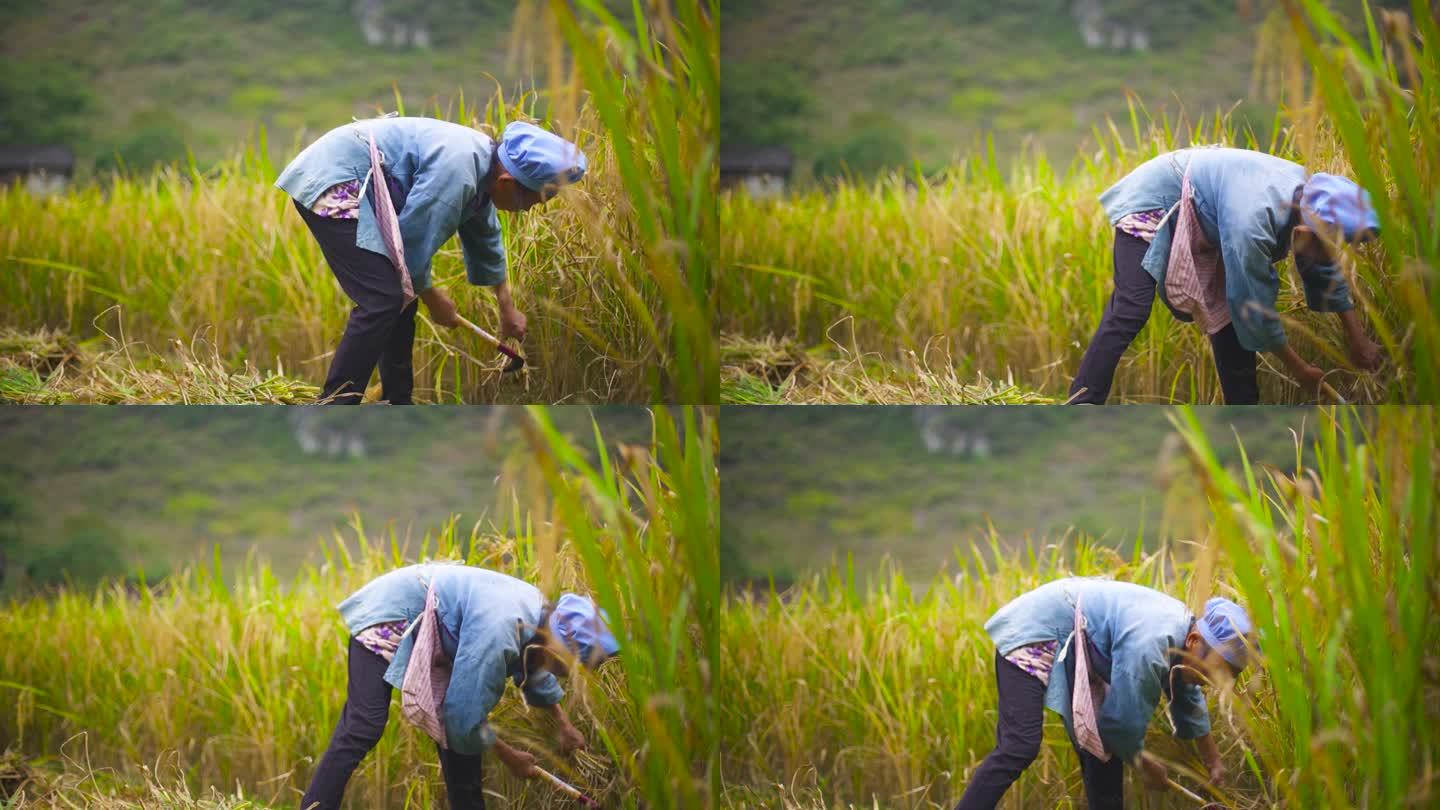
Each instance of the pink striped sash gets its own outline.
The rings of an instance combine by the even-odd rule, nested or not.
[[[425,609],[417,620],[413,645],[402,683],[401,709],[404,719],[421,729],[443,749],[448,748],[442,713],[442,709],[451,674],[451,666],[444,653],[440,643],[437,610],[438,603],[432,581],[427,592]]]
[[[403,242],[396,213],[383,172],[380,159],[373,132],[368,139],[371,164],[370,180],[375,194],[377,224],[393,263],[400,275],[405,305],[416,298],[409,270],[405,261]]]
[[[1074,621],[1075,628],[1071,641],[1071,654],[1075,656],[1075,677],[1072,686],[1072,723],[1079,746],[1103,762],[1110,761],[1110,755],[1105,749],[1098,730],[1097,718],[1099,704],[1103,703],[1106,689],[1102,681],[1092,685],[1099,690],[1097,696],[1092,686],[1088,661],[1086,624],[1081,608],[1081,599],[1077,596]]]
[[[1165,282],[1166,298],[1175,309],[1190,314],[1206,334],[1215,334],[1231,322],[1225,291],[1225,280],[1223,262],[1219,250],[1209,242],[1196,215],[1193,190],[1188,171],[1182,180],[1182,193],[1168,261]]]

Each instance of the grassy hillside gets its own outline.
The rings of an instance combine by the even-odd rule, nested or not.
[[[358,517],[371,532],[392,528],[402,538],[437,531],[455,515],[463,538],[480,518],[502,530],[512,529],[512,502],[500,496],[495,483],[507,456],[519,446],[519,409],[364,409],[355,413],[306,412],[315,417],[308,430],[322,445],[314,455],[304,452],[296,410],[279,408],[80,409],[35,407],[0,411],[0,433],[9,456],[0,465],[0,496],[13,505],[0,544],[9,571],[0,575],[0,590],[13,589],[33,577],[42,583],[68,577],[79,583],[142,569],[151,577],[218,554],[229,570],[257,551],[284,577],[319,557],[322,540]],[[648,432],[648,415],[641,409],[603,408],[593,411],[613,441],[642,441]],[[552,414],[562,429],[583,438],[591,434],[588,408],[556,408]],[[342,434],[347,444],[341,455],[329,454],[328,440]],[[363,457],[350,456],[350,438],[363,443]]]
[[[1053,541],[1071,531],[1127,548],[1139,538],[1150,548],[1161,538],[1167,483],[1178,447],[1168,409],[1149,406],[1104,409],[998,407],[945,409],[938,432],[951,439],[960,433],[986,435],[989,455],[955,454],[950,440],[940,452],[930,452],[915,408],[868,406],[795,408],[727,407],[721,410],[722,554],[728,576],[793,578],[854,555],[856,571],[874,572],[882,556],[894,558],[911,576],[928,579],[940,565],[954,568],[958,556],[968,561],[974,542],[986,540],[991,525],[1011,550],[1029,539]],[[1253,460],[1293,469],[1296,450],[1290,430],[1317,424],[1312,409],[1206,408],[1198,412],[1226,464],[1239,463],[1233,435],[1239,434]]]
[[[182,157],[188,145],[203,164],[229,155],[240,142],[267,128],[274,158],[287,151],[302,130],[323,131],[380,108],[393,109],[396,86],[414,109],[431,98],[443,106],[462,91],[468,99],[489,98],[499,81],[512,92],[531,74],[523,64],[506,60],[515,4],[496,0],[419,3],[387,0],[375,4],[385,18],[381,28],[393,36],[401,22],[424,28],[430,46],[367,44],[359,10],[367,4],[338,0],[294,4],[270,0],[124,0],[97,4],[68,0],[9,0],[2,4],[7,35],[0,41],[0,142],[58,141],[72,144],[83,161],[109,167],[119,160],[133,166]]]
[[[722,143],[787,143],[798,153],[801,173],[833,174],[843,165],[860,172],[917,161],[931,169],[978,149],[992,135],[996,153],[1014,158],[1029,144],[1067,161],[1077,147],[1092,149],[1091,128],[1127,116],[1127,95],[1133,94],[1155,114],[1195,116],[1233,108],[1236,123],[1254,126],[1266,139],[1274,121],[1274,104],[1251,77],[1263,4],[1238,4],[1222,0],[1169,4],[1103,0],[1094,3],[1094,30],[1104,44],[1088,45],[1079,12],[1088,4],[1071,0],[1030,0],[1001,4],[923,0],[849,0],[819,4],[745,0],[727,5],[722,34]]]

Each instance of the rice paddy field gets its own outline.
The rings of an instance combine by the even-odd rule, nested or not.
[[[1246,606],[1257,626],[1262,659],[1237,681],[1207,690],[1214,732],[1230,776],[1227,785],[1211,791],[1193,749],[1171,738],[1164,720],[1153,721],[1145,747],[1168,762],[1172,779],[1224,808],[1432,808],[1440,799],[1440,642],[1436,497],[1437,419],[1431,408],[1323,409],[1297,436],[1296,463],[1273,466],[1217,462],[1217,452],[1235,438],[1207,431],[1188,409],[1173,415],[1182,436],[1166,503],[1173,536],[1158,549],[1101,543],[1081,535],[1017,544],[997,534],[988,542],[959,547],[933,577],[840,564],[775,593],[727,594],[720,620],[725,666],[721,673],[723,806],[791,808],[941,808],[953,806],[972,772],[995,742],[994,649],[982,625],[997,608],[1031,587],[1070,574],[1104,576],[1157,588],[1198,609],[1210,595],[1225,595]],[[1003,808],[1084,807],[1078,764],[1058,720],[1048,711],[1041,756],[1005,796]],[[1148,794],[1134,775],[1126,777],[1127,807],[1199,807],[1179,794]]]
[[[143,344],[119,344],[102,335],[79,341],[64,333],[43,328],[35,332],[0,330],[0,402],[11,404],[108,404],[143,403],[204,404],[305,404],[318,399],[320,387],[277,371],[262,371],[245,362],[236,368],[221,357],[216,347],[200,339],[188,345],[176,340],[167,359],[159,363]]]
[[[714,5],[646,3],[617,19],[597,1],[575,5],[532,2],[517,12],[517,46],[551,54],[536,90],[517,97],[455,98],[448,106],[408,110],[397,92],[395,109],[475,125],[495,135],[510,120],[535,117],[579,144],[590,160],[587,177],[552,203],[521,215],[501,214],[515,304],[530,320],[525,350],[533,368],[513,377],[501,375],[498,355],[469,333],[437,328],[422,316],[416,332],[416,399],[433,402],[715,402],[716,359],[706,295],[714,233],[713,124],[718,56]],[[224,402],[304,400],[323,379],[350,306],[288,197],[271,186],[278,173],[262,131],[259,141],[236,148],[233,158],[203,171],[192,162],[143,173],[117,173],[46,199],[11,186],[0,192],[0,328],[27,339],[50,337],[98,344],[89,361],[36,366],[20,351],[0,346],[5,400]],[[436,255],[432,275],[470,319],[498,333],[493,295],[466,283],[458,242]],[[218,375],[241,378],[221,387],[194,379]],[[261,392],[247,391],[256,378],[273,382]],[[144,385],[155,377],[171,379],[172,385]]]
[[[262,808],[295,807],[344,703],[346,634],[334,605],[377,574],[420,559],[460,559],[527,579],[551,595],[565,588],[591,593],[610,616],[624,653],[593,671],[577,672],[567,683],[566,709],[591,745],[568,760],[549,753],[550,729],[530,715],[512,689],[491,718],[504,737],[539,756],[541,765],[589,791],[609,807],[700,807],[709,804],[718,786],[713,678],[719,651],[713,615],[719,603],[712,426],[708,417],[696,410],[654,412],[650,441],[587,452],[558,432],[544,408],[531,409],[523,448],[508,459],[502,479],[518,528],[500,535],[481,525],[450,524],[412,543],[356,522],[352,529],[324,540],[324,559],[282,579],[258,556],[235,571],[201,563],[175,573],[159,588],[113,585],[12,598],[0,607],[0,616],[14,630],[0,650],[0,741],[0,806],[8,808]],[[383,740],[351,778],[347,807],[431,808],[444,792],[432,743],[393,713]],[[556,808],[571,804],[544,783],[515,781],[495,759],[486,760],[486,786],[490,807]]]
[[[1290,0],[1277,4],[1258,41],[1256,82],[1277,95],[1274,137],[1263,141],[1233,124],[1223,111],[1151,116],[1137,97],[1128,120],[1095,128],[1092,146],[1065,163],[1029,153],[1003,168],[993,152],[981,149],[936,174],[897,173],[799,189],[779,199],[755,199],[740,191],[725,192],[719,203],[723,230],[716,288],[722,356],[722,402],[970,402],[962,385],[1001,379],[1022,399],[1062,400],[1111,292],[1113,233],[1098,203],[1097,195],[1147,158],[1191,144],[1220,144],[1265,150],[1317,170],[1347,175],[1372,192],[1383,230],[1379,243],[1348,250],[1341,263],[1371,336],[1384,348],[1386,363],[1372,375],[1351,368],[1337,319],[1305,311],[1297,274],[1288,260],[1277,267],[1282,282],[1278,308],[1296,351],[1327,371],[1324,402],[1435,402],[1440,392],[1434,359],[1440,351],[1439,241],[1440,135],[1440,33],[1429,5],[1415,1],[1409,11],[1340,19],[1318,0]],[[1210,349],[1201,332],[1176,321],[1159,305],[1121,364],[1110,401],[1208,403],[1221,401]],[[1315,402],[1318,395],[1301,390],[1276,359],[1261,356],[1262,402]]]

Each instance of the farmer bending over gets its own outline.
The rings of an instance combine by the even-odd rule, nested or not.
[[[1367,193],[1347,178],[1321,173],[1311,175],[1299,164],[1251,150],[1200,147],[1179,150],[1148,160],[1100,196],[1114,229],[1114,290],[1070,389],[1072,402],[1105,403],[1119,359],[1147,321],[1156,292],[1179,320],[1196,322],[1208,335],[1226,404],[1258,404],[1257,352],[1273,352],[1310,392],[1318,388],[1324,372],[1302,358],[1288,345],[1276,306],[1279,278],[1273,266],[1293,250],[1310,310],[1337,313],[1347,336],[1350,360],[1359,368],[1372,371],[1380,366],[1380,348],[1367,337],[1353,307],[1350,291],[1325,240],[1360,242],[1373,237],[1380,227]]]
[[[477,567],[432,563],[405,567],[377,577],[338,606],[349,631],[347,698],[338,723],[301,802],[302,810],[336,810],[351,773],[382,736],[387,721],[392,686],[406,691],[402,706],[409,713],[411,683],[446,684],[435,704],[420,707],[437,723],[427,730],[435,738],[451,810],[480,810],[484,805],[481,782],[482,753],[489,749],[517,778],[533,778],[537,758],[500,740],[486,719],[502,697],[507,677],[520,687],[528,705],[540,707],[554,719],[560,747],[566,754],[587,745],[559,704],[564,694],[556,679],[567,676],[573,659],[594,667],[619,649],[590,598],[567,593],[553,606],[545,602],[537,588],[517,579]],[[427,641],[427,630],[438,631],[433,646]],[[433,653],[431,667],[424,664],[426,653]]]
[[[452,328],[461,324],[453,301],[430,280],[430,261],[441,245],[458,233],[469,283],[495,288],[502,338],[524,339],[527,319],[515,308],[506,278],[506,259],[496,209],[519,213],[552,198],[560,186],[581,180],[586,159],[576,146],[534,125],[518,121],[506,126],[499,144],[471,127],[428,118],[388,117],[360,121],[331,130],[301,152],[281,173],[275,185],[289,194],[320,247],[341,288],[354,304],[322,390],[322,401],[359,403],[378,362],[384,398],[393,404],[410,404],[413,385],[412,356],[417,296],[424,300],[434,323]],[[377,189],[375,166],[385,181]]]
[[[990,618],[984,628],[997,646],[995,664],[998,699],[997,744],[975,771],[955,810],[994,809],[1007,789],[1039,755],[1045,707],[1059,713],[1079,756],[1084,786],[1090,810],[1123,807],[1123,763],[1139,766],[1152,789],[1164,788],[1167,778],[1166,766],[1143,751],[1144,734],[1162,693],[1167,699],[1176,737],[1195,740],[1213,783],[1224,776],[1219,752],[1210,735],[1210,724],[1201,685],[1221,677],[1236,678],[1246,663],[1251,623],[1244,609],[1219,596],[1206,602],[1204,615],[1196,620],[1181,601],[1140,585],[1098,579],[1070,578],[1048,583],[1011,601]],[[1077,621],[1083,616],[1082,632],[1077,634]]]

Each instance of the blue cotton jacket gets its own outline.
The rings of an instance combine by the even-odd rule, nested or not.
[[[1045,695],[1045,705],[1062,716],[1068,733],[1074,738],[1071,711],[1071,689],[1064,662],[1073,652],[1074,609],[1080,598],[1089,636],[1098,651],[1111,659],[1110,687],[1096,720],[1105,749],[1129,762],[1143,747],[1145,732],[1162,693],[1169,694],[1170,650],[1181,648],[1193,622],[1189,609],[1179,600],[1140,585],[1090,578],[1068,578],[1045,584],[1011,601],[991,617],[984,627],[1003,656],[1026,644],[1056,640],[1060,645]],[[1185,685],[1177,677],[1169,711],[1177,738],[1192,739],[1210,732],[1210,722],[1203,694],[1197,685]]]
[[[1180,199],[1183,175],[1189,169],[1199,223],[1211,244],[1219,246],[1225,270],[1225,297],[1240,344],[1250,351],[1274,351],[1287,343],[1276,307],[1280,279],[1273,265],[1289,254],[1295,190],[1307,181],[1307,169],[1293,162],[1252,150],[1198,147],[1164,154],[1145,162],[1099,197],[1112,225],[1131,213],[1161,209],[1171,211]],[[1342,312],[1353,307],[1347,283],[1334,264],[1299,266],[1308,308],[1318,312]],[[1163,290],[1176,217],[1172,214],[1158,231],[1141,264]]]
[[[482,187],[496,146],[491,138],[470,127],[429,118],[394,117],[363,120],[333,129],[304,149],[280,174],[275,184],[308,210],[329,187],[345,181],[364,181],[370,169],[368,135],[373,131],[384,168],[405,193],[405,203],[398,216],[406,262],[417,293],[431,286],[430,272],[433,255],[453,236],[459,234],[468,280],[475,285],[496,286],[506,279],[506,258],[496,209]],[[360,205],[356,245],[388,257],[371,204]]]
[[[541,618],[544,600],[539,590],[521,580],[481,568],[452,564],[430,563],[404,567],[377,577],[338,605],[351,636],[375,624],[404,620],[409,625],[383,678],[396,689],[401,687],[414,643],[415,619],[424,611],[427,591],[432,580],[436,587],[441,646],[452,662],[452,674],[441,709],[449,748],[463,754],[476,754],[493,745],[497,737],[486,720],[503,694],[508,677],[519,687],[524,679],[521,663],[522,644],[533,634]],[[546,706],[558,703],[565,695],[552,672],[533,672],[522,688],[528,704]]]

